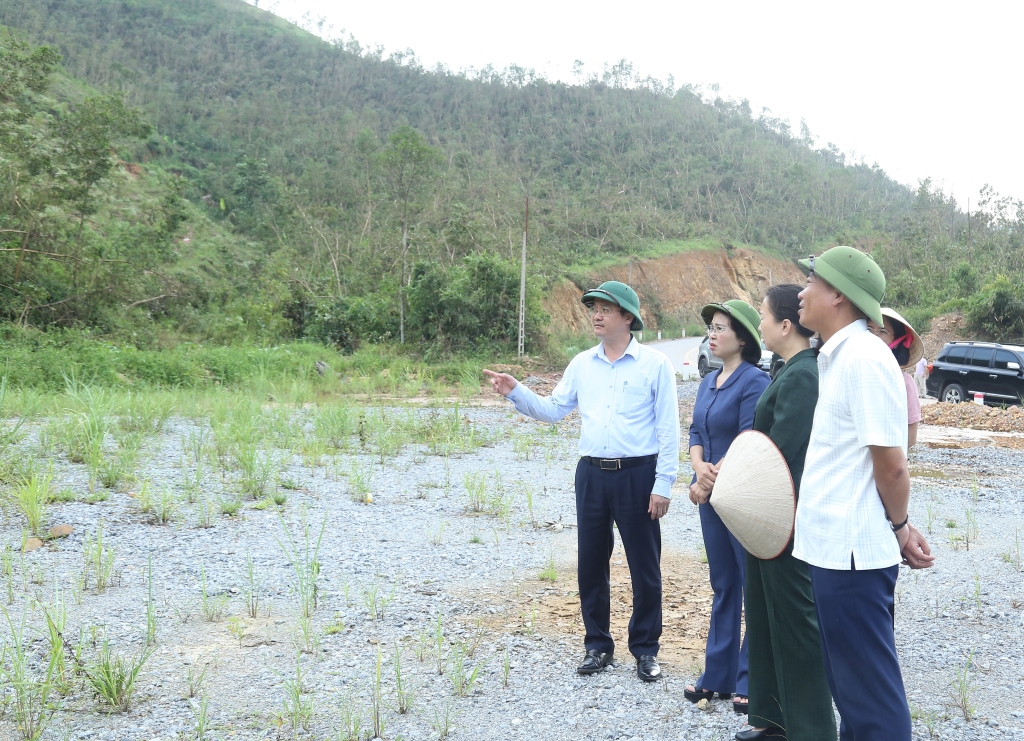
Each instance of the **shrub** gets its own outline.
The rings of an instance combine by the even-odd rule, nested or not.
[[[967,301],[966,315],[970,326],[977,331],[998,339],[1024,336],[1024,288],[1018,283],[1014,283],[1004,275],[1000,275]]]
[[[419,263],[414,266],[412,281],[409,291],[409,329],[424,340],[441,344],[447,348],[483,347],[489,344],[514,345],[518,337],[519,286],[520,278],[518,266],[495,256],[479,254],[468,256],[462,264],[448,267],[435,263]],[[539,288],[528,282],[527,295],[527,342],[534,347],[540,345],[542,324],[546,318],[541,308]]]
[[[361,297],[343,297],[334,301],[311,303],[301,300],[290,306],[289,315],[296,327],[297,334],[315,342],[334,347],[344,352],[353,352],[359,345],[360,341],[383,342],[399,335],[399,319],[396,298],[383,292]]]

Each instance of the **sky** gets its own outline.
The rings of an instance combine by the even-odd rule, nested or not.
[[[900,0],[829,3],[793,0],[650,3],[544,0],[496,3],[462,0],[359,2],[328,0],[259,0],[259,5],[293,21],[324,18],[323,36],[353,35],[363,46],[382,46],[386,54],[411,48],[426,68],[441,62],[453,69],[516,65],[534,68],[549,78],[572,82],[574,61],[583,61],[585,73],[600,73],[605,66],[626,58],[640,74],[702,86],[708,94],[715,83],[721,97],[749,100],[756,114],[767,106],[772,116],[790,120],[797,134],[804,119],[820,148],[831,142],[856,159],[878,164],[895,179],[913,187],[926,176],[961,203],[977,203],[978,190],[987,183],[1003,195],[1024,199],[1024,149],[1019,133],[1024,127],[1024,51],[1019,30],[1024,27],[1024,2],[984,0],[968,2]]]

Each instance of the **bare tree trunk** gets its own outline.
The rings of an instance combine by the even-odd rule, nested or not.
[[[407,224],[403,218],[402,258],[401,274],[399,288],[400,331],[400,343],[404,344],[405,339],[404,314],[404,290],[406,270],[407,254]]]

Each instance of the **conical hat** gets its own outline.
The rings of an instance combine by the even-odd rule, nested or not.
[[[726,526],[749,553],[760,559],[774,559],[784,551],[792,535],[795,515],[795,496],[793,480],[784,456],[768,436],[758,431],[746,431],[737,436],[720,463],[710,502]]]
[[[881,310],[883,317],[899,322],[904,325],[907,331],[912,336],[912,343],[909,349],[909,357],[907,362],[902,368],[913,368],[924,355],[924,347],[922,339],[916,330],[898,313],[894,309],[883,307]]]

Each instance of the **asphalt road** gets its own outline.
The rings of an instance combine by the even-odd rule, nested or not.
[[[688,361],[689,378],[697,380],[697,359],[698,349],[703,337],[689,337],[684,339],[670,340],[665,340],[658,342],[645,343],[665,354],[671,361],[677,374],[684,374],[687,367],[683,364]]]

